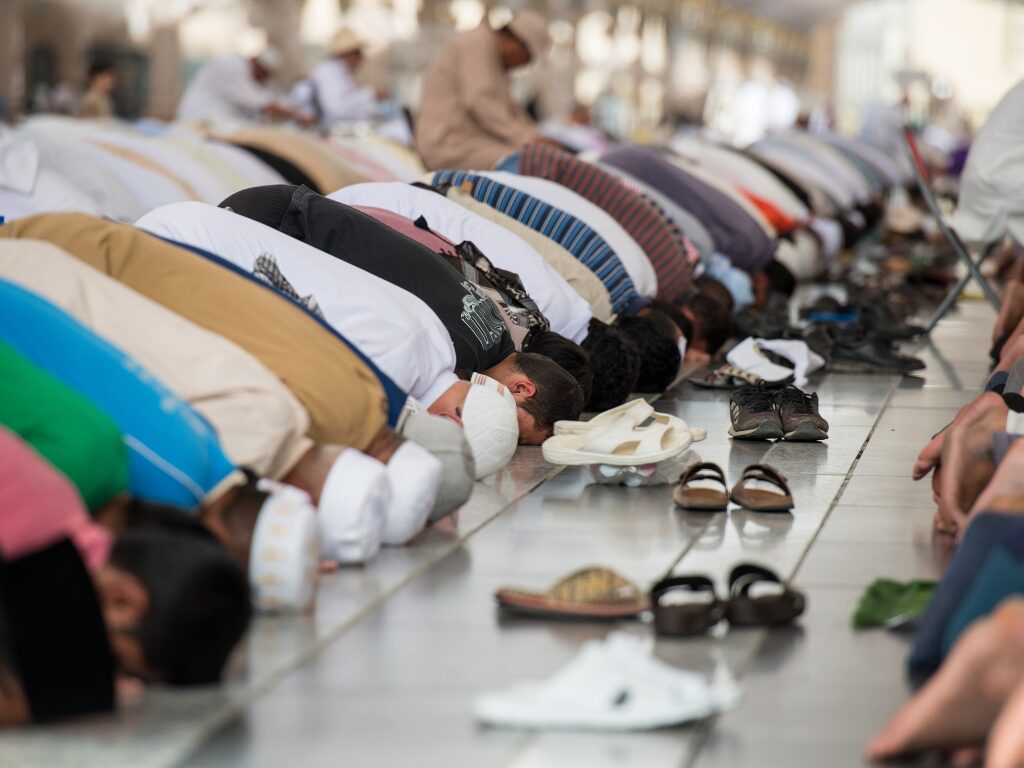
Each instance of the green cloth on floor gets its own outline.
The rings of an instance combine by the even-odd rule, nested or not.
[[[903,583],[887,579],[877,579],[865,591],[852,618],[852,625],[858,629],[885,627],[898,619],[908,620],[917,618],[923,613],[937,586],[935,582],[923,581],[912,581]]]
[[[126,489],[128,477],[128,455],[119,429],[107,414],[82,395],[34,364],[10,345],[0,341],[0,423],[16,434],[58,470],[64,474],[78,490],[90,512],[95,512]]]

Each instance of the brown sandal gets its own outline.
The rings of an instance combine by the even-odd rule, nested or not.
[[[736,504],[746,509],[758,512],[790,512],[794,505],[790,490],[784,476],[772,467],[764,464],[754,464],[745,468],[740,478],[732,489],[731,500]],[[761,489],[746,487],[751,482],[766,482],[780,489],[782,493]]]
[[[716,512],[727,510],[729,499],[728,488],[723,470],[715,463],[700,463],[688,470],[679,480],[673,492],[673,501],[679,507],[686,510]],[[717,488],[689,487],[689,484],[698,481],[713,481],[721,485],[721,491]]]
[[[614,620],[635,617],[649,608],[648,599],[635,584],[610,569],[595,567],[589,567],[575,572],[556,583],[544,593],[536,592],[510,587],[500,588],[494,595],[501,609],[512,613],[540,618],[553,618]]]
[[[727,604],[718,598],[711,580],[704,576],[670,576],[651,587],[650,600],[657,635],[682,637],[702,634],[726,617]],[[662,600],[671,594],[674,598],[691,597],[683,600]]]

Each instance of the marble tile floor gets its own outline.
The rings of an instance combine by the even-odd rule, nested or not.
[[[811,384],[832,427],[827,444],[737,443],[728,439],[728,394],[679,385],[654,404],[710,431],[708,439],[695,447],[704,459],[721,463],[731,483],[749,462],[768,461],[789,477],[797,506],[793,516],[760,515],[735,509],[725,515],[689,514],[673,509],[670,487],[631,489],[594,485],[585,469],[548,466],[536,448],[521,448],[508,470],[480,485],[455,526],[428,532],[415,547],[389,550],[365,569],[348,569],[324,578],[316,609],[309,617],[259,618],[221,689],[182,693],[154,690],[116,716],[0,735],[0,766],[376,766],[560,768],[619,766],[860,766],[862,745],[907,695],[902,671],[907,640],[882,632],[853,632],[848,622],[861,591],[874,577],[936,578],[949,552],[931,537],[931,489],[908,478],[918,448],[982,387],[993,314],[981,303],[965,303],[918,349],[929,369],[914,377],[824,374]],[[741,708],[704,723],[648,734],[536,734],[478,728],[471,718],[471,700],[482,691],[549,674],[570,659],[583,641],[605,635],[607,624],[509,621],[496,613],[492,592],[503,584],[542,588],[578,567],[596,563],[613,568],[645,586],[671,572],[707,574],[723,589],[730,567],[743,560],[766,564],[805,590],[810,607],[798,626],[781,631],[719,629],[705,638],[657,641],[656,653],[670,663],[707,673],[722,663],[741,680],[745,695]],[[640,621],[620,626],[645,637],[652,630]]]

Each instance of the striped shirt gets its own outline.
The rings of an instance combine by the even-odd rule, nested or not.
[[[717,250],[727,256],[734,265],[750,273],[758,272],[771,260],[777,244],[745,210],[726,194],[665,159],[655,150],[647,147],[621,146],[607,152],[601,158],[601,163],[621,169],[656,189],[696,216],[712,236]]]
[[[533,144],[528,146],[519,154],[518,173],[548,179],[568,188],[592,202],[614,218],[641,247],[654,268],[658,284],[657,299],[674,303],[684,298],[692,286],[693,270],[700,257],[694,245],[655,203],[596,165],[579,160],[568,153],[549,146]]]
[[[601,279],[608,291],[615,311],[621,314],[633,314],[648,303],[640,296],[622,263],[607,242],[590,227],[569,213],[494,180],[470,172],[446,170],[435,172],[431,185],[458,187],[467,182],[471,184],[474,198],[515,219],[559,244]]]

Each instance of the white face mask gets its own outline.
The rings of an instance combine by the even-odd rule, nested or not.
[[[680,354],[681,360],[685,360],[686,356],[686,352],[688,347],[688,339],[684,336],[680,336],[679,341],[678,339],[677,344]]]

